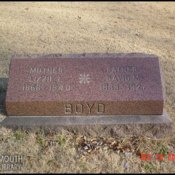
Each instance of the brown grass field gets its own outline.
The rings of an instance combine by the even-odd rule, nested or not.
[[[6,90],[10,59],[13,54],[34,54],[67,53],[82,53],[99,52],[103,53],[134,52],[141,52],[154,54],[159,56],[164,75],[166,92],[166,98],[165,107],[175,125],[175,2],[0,2],[0,94],[4,93]],[[151,139],[144,136],[137,137],[115,138],[110,137],[104,138],[86,137],[82,135],[78,135],[64,130],[60,133],[45,133],[41,130],[28,132],[17,130],[16,132],[6,128],[0,128],[0,173],[13,172],[23,172],[27,173],[40,172],[49,173],[53,172],[64,173],[86,173],[90,172],[95,173],[116,173],[131,172],[135,173],[144,172],[152,173],[167,172],[175,172],[175,160],[168,160],[168,154],[175,154],[175,134],[171,137],[164,138],[160,140]],[[16,162],[21,168],[12,167],[5,169],[5,163],[8,162],[7,157],[14,157],[15,155],[23,157]],[[145,161],[140,158],[141,153],[151,154],[153,157],[149,160]],[[165,156],[163,160],[157,160],[155,155],[160,153]],[[5,117],[2,109],[0,115],[0,120]],[[173,134],[175,132],[173,127]]]

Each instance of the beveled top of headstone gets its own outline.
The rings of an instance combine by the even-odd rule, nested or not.
[[[15,108],[14,104],[25,103],[26,107],[31,102],[38,103],[38,109],[36,105],[35,108],[38,111],[40,102],[45,103],[46,107],[50,102],[71,103],[94,103],[96,102],[109,104],[120,103],[123,110],[118,108],[119,114],[139,114],[142,110],[142,114],[161,114],[163,111],[163,87],[161,74],[158,57],[154,55],[136,53],[130,54],[79,54],[63,55],[59,54],[45,55],[21,56],[16,56],[11,59],[9,81],[6,99],[7,111],[11,116]],[[113,111],[111,108],[106,114],[118,114],[115,109],[115,105],[113,105]],[[48,115],[57,114],[59,115],[59,112],[55,113],[53,110],[54,113],[48,112]],[[10,102],[13,103],[13,111],[10,107]],[[150,103],[149,107],[144,104]],[[139,106],[139,102],[143,104],[142,106]],[[65,115],[62,111],[60,115]],[[139,107],[143,109],[135,109]],[[127,103],[129,103],[127,110]],[[120,105],[116,107],[120,108]],[[47,115],[47,112],[43,113]]]

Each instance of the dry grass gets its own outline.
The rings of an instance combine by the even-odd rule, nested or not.
[[[6,89],[10,58],[12,54],[67,53],[100,52],[142,52],[155,54],[159,56],[165,79],[166,97],[165,107],[175,124],[174,113],[175,115],[175,54],[174,50],[175,42],[175,2],[169,2],[88,2],[84,3],[80,2],[17,2],[0,2],[0,93],[3,93]],[[136,138],[94,138],[77,135],[63,130],[62,133],[27,132],[19,131],[12,132],[10,129],[0,128],[0,162],[2,165],[2,155],[23,155],[22,163],[22,169],[15,172],[110,172],[175,172],[175,161],[169,161],[167,157],[162,161],[159,161],[154,157],[149,161],[144,161],[139,158],[140,153],[150,153],[154,156],[157,152],[166,155],[169,153],[175,153],[175,137],[158,140],[153,140],[144,137]],[[5,117],[1,111],[1,119]],[[0,172],[6,172],[2,169]]]

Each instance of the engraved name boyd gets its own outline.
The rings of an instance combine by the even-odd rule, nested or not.
[[[90,103],[92,104],[88,103],[83,104],[81,103],[73,104],[67,103],[69,104],[65,104],[64,107],[64,113],[67,114],[75,114],[73,115],[83,114],[85,111],[85,113],[92,114],[94,112],[96,114],[104,114],[105,112],[105,105],[101,103],[92,103],[94,104]]]

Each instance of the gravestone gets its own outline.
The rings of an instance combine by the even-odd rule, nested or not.
[[[77,127],[82,132],[88,132],[93,130],[96,134],[100,130],[104,132],[104,127],[107,127],[107,134],[112,131],[117,135],[121,135],[126,134],[126,128],[130,127],[129,133],[138,134],[144,133],[143,125],[148,128],[153,126],[154,136],[156,131],[160,130],[157,135],[165,134],[171,130],[171,121],[164,109],[164,86],[163,79],[158,57],[154,55],[135,53],[129,54],[79,54],[63,55],[59,54],[45,55],[18,56],[13,57],[10,64],[9,79],[5,104],[8,118],[2,123],[7,126],[23,126],[27,127],[34,126],[62,128],[63,127],[68,129]],[[95,132],[94,128],[99,128]],[[141,128],[143,132],[140,132]]]
[[[10,66],[10,75],[6,99],[6,109],[8,115],[24,115],[28,116],[35,115],[52,115],[111,115],[152,114],[162,114],[163,110],[163,91],[158,57],[153,56],[137,57],[132,55],[123,57],[124,56],[116,56],[108,58],[93,57],[79,58],[59,58],[17,59],[19,58],[12,59]]]

